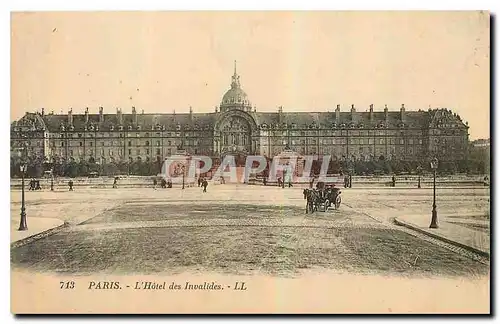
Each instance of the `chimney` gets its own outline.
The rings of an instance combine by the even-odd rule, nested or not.
[[[191,105],[189,108],[189,119],[191,123],[193,120],[193,111]]]
[[[283,119],[283,108],[284,107],[280,106],[278,108],[278,123],[281,124]]]
[[[369,114],[370,122],[373,122],[374,118],[374,115],[373,104],[370,104]]]
[[[400,113],[400,117],[402,122],[404,123],[405,121],[405,108],[403,103],[401,106]]]
[[[355,119],[355,114],[356,112],[354,104],[352,104],[351,107],[351,121],[353,121],[354,123]]]
[[[215,107],[215,113],[219,112],[218,111],[218,107],[216,105]]]
[[[118,124],[122,125],[123,123],[122,112],[120,108],[117,108],[117,118]]]
[[[387,124],[388,121],[388,110],[387,103],[384,108],[385,120]]]
[[[104,122],[103,109],[103,107],[99,107],[99,122],[102,123]]]
[[[133,123],[135,125],[137,125],[137,115],[136,108],[134,107],[132,107],[132,111]]]
[[[42,106],[41,111],[41,115],[44,116],[44,109]]]
[[[73,125],[73,121],[72,108],[70,108],[70,110],[68,112],[68,123],[71,127]]]
[[[86,107],[85,114],[85,123],[88,123],[89,121],[89,114],[88,107]]]
[[[340,106],[338,103],[335,111],[336,123],[340,123]]]

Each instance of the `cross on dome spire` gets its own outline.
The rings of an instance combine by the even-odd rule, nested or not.
[[[240,78],[238,74],[237,75],[236,63],[236,59],[234,62],[234,73],[232,77],[232,81],[231,88],[240,88],[240,83],[239,78]]]

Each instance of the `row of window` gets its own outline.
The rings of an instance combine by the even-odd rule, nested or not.
[[[382,138],[376,140],[372,138],[364,139],[353,138],[349,138],[348,144],[355,145],[372,145],[377,144],[381,145],[390,144],[394,145],[397,143],[403,145],[406,143],[410,145],[418,144],[420,145],[424,144],[422,139],[415,140],[413,139],[408,139],[408,142],[400,138],[398,142],[395,138],[386,139]],[[328,138],[317,141],[314,139],[309,139],[308,144],[312,145],[316,145],[317,143],[327,145],[333,145],[337,144],[339,145],[343,145],[347,144],[347,138]],[[286,145],[290,143],[292,145],[305,145],[307,140],[292,140],[290,141],[286,140],[282,140],[282,144]]]

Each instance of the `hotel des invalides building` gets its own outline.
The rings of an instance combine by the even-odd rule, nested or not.
[[[247,95],[243,90],[235,67],[230,88],[223,96],[220,105],[212,113],[194,113],[190,107],[189,113],[141,113],[134,107],[127,114],[119,108],[109,114],[100,106],[95,114],[87,108],[84,114],[73,114],[71,109],[65,114],[48,113],[42,108],[39,112],[27,113],[19,120],[11,124],[11,161],[19,161],[21,156],[47,164],[60,164],[88,162],[100,165],[109,164],[130,164],[138,161],[162,164],[163,159],[176,154],[181,150],[192,155],[205,155],[214,158],[217,164],[225,155],[230,153],[236,156],[237,163],[244,163],[246,155],[262,155],[271,158],[284,152],[294,152],[299,155],[313,155],[319,160],[324,155],[330,155],[337,172],[344,167],[353,170],[352,165],[362,162],[383,164],[392,163],[403,163],[427,169],[430,160],[436,156],[440,162],[466,162],[468,149],[468,126],[458,115],[447,109],[407,110],[404,105],[390,110],[386,105],[376,110],[373,105],[360,108],[353,106],[344,108],[337,105],[333,111],[317,112],[285,112],[281,106],[274,112],[259,112],[253,107]]]

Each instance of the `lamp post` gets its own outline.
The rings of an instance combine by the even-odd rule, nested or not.
[[[183,165],[181,166],[182,174],[182,189],[185,189],[185,165]]]
[[[19,231],[23,231],[28,229],[27,224],[25,208],[25,200],[24,179],[24,175],[26,171],[27,167],[27,166],[23,161],[20,166],[21,175],[22,179],[22,187],[21,208],[21,217],[20,222]]]
[[[420,165],[417,167],[418,181],[418,188],[421,188],[421,178],[422,168]]]
[[[432,214],[431,223],[429,227],[432,228],[438,228],[437,216],[436,203],[436,173],[438,166],[438,160],[439,159],[435,158],[430,162],[431,168],[433,171],[433,203]]]
[[[49,190],[54,191],[54,175],[53,173],[54,169],[52,166],[51,171],[51,189]]]

